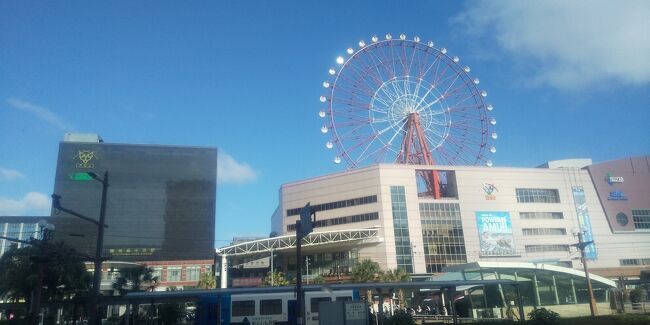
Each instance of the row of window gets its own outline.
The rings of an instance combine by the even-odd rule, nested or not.
[[[563,214],[564,213],[558,212],[520,212],[520,219],[564,219]]]
[[[567,234],[566,229],[562,228],[524,228],[523,227],[522,232],[524,236],[532,236],[553,235],[565,235]]]
[[[251,316],[256,314],[255,311],[256,300],[245,300],[243,301],[232,301],[232,317],[238,317]],[[282,314],[282,299],[268,299],[264,300],[259,300],[259,315],[277,315]],[[311,312],[319,312],[319,304],[322,302],[329,302],[333,300],[329,297],[316,297],[310,299]],[[351,301],[353,297],[336,297],[336,301]]]
[[[526,253],[547,252],[568,252],[569,250],[569,245],[525,245],[525,249]]]
[[[390,186],[391,196],[391,201],[393,222],[397,263],[397,267],[405,270],[410,273],[413,273],[413,268],[411,252],[412,247],[411,247],[407,214],[405,188],[402,186]]]
[[[378,212],[373,212],[371,213],[361,214],[357,215],[341,217],[321,220],[317,220],[313,225],[314,228],[331,226],[343,224],[362,222],[372,220],[378,220]],[[287,231],[295,231],[295,224],[291,224],[287,226]]]
[[[165,277],[162,271],[162,267],[153,267],[153,276],[158,278],[158,282],[168,282],[191,281],[198,281],[200,276],[201,270],[201,266],[187,266],[185,269],[185,280],[182,279],[182,266],[167,266],[167,272]],[[210,266],[206,266],[206,272],[211,272]]]
[[[632,210],[632,215],[634,223],[636,229],[650,229],[650,210]]]
[[[355,206],[360,205],[368,204],[377,202],[377,195],[369,196],[339,201],[320,204],[318,204],[311,206],[314,211],[323,211]],[[292,216],[299,215],[302,207],[298,208],[287,209],[287,217]]]
[[[560,203],[559,192],[557,189],[516,189],[517,202],[522,203]]]
[[[467,262],[465,245],[461,219],[460,208],[459,203],[419,203],[426,269],[430,273],[442,272],[443,269],[449,265],[462,264]]]
[[[621,266],[633,266],[646,265],[650,265],[650,258],[642,258],[638,259],[620,259],[619,261]]]

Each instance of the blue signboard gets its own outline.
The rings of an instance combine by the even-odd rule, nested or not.
[[[499,256],[516,255],[512,227],[509,214],[508,212],[475,212],[477,222],[477,226],[479,234],[480,252],[480,256]]]
[[[573,197],[577,214],[580,227],[580,230],[584,232],[583,241],[593,241],[593,236],[589,213],[587,208],[585,196],[583,187],[579,186],[573,186],[572,189]],[[585,247],[585,255],[587,259],[597,259],[597,253],[595,245],[593,243]]]

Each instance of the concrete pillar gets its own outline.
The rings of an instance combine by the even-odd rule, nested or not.
[[[537,279],[536,274],[533,274],[533,285],[535,302],[535,306],[541,306],[541,304],[538,287]]]
[[[572,302],[575,304],[577,304],[577,298],[575,286],[574,281],[573,279],[570,279],[572,291],[574,301]]]
[[[557,286],[556,279],[555,275],[552,275],[552,279],[554,295],[555,299],[555,304],[558,305],[560,304],[558,292]]]
[[[508,302],[505,301],[505,298],[502,286],[501,284],[498,284],[498,288],[500,296],[502,302],[502,306],[503,308],[507,308]],[[501,279],[499,274],[495,271],[494,273],[495,275],[495,279],[501,280],[499,279]]]
[[[220,277],[221,281],[220,282],[220,288],[227,288],[228,280],[227,256],[222,254],[221,258]]]

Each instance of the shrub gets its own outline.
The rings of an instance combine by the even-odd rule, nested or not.
[[[559,324],[560,318],[559,314],[551,310],[544,308],[540,308],[532,311],[528,314],[532,324],[539,325],[552,325]]]
[[[384,323],[386,325],[415,325],[415,322],[412,316],[403,311],[397,311],[394,315],[387,318]]]
[[[629,292],[629,298],[630,302],[635,303],[639,303],[645,301],[646,295],[646,291],[641,288],[636,288]]]

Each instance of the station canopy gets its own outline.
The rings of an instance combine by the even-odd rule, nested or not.
[[[303,238],[302,247],[305,252],[311,249],[321,249],[352,246],[377,243],[383,241],[379,234],[379,228],[367,228],[365,229],[339,230],[322,232],[314,232]],[[285,236],[272,237],[245,242],[216,249],[217,255],[224,256],[241,256],[254,255],[262,253],[268,253],[271,251],[291,251],[296,249],[296,235],[283,235]]]

